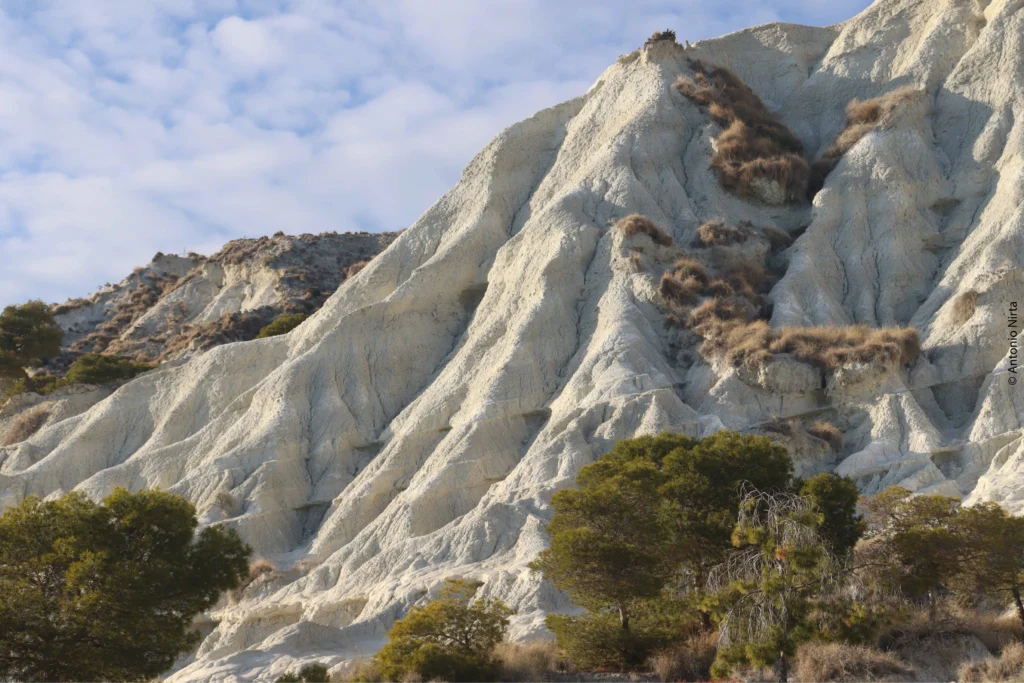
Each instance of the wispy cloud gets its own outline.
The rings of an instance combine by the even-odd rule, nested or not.
[[[810,0],[740,0],[727,7],[699,0],[565,3],[540,0],[393,0],[377,3],[339,3],[328,0],[103,0],[92,2],[15,0],[0,7],[0,305],[37,297],[52,301],[83,294],[124,275],[157,252],[213,251],[230,238],[275,233],[397,229],[409,224],[455,181],[464,164],[497,131],[539,109],[582,93],[617,55],[634,48],[653,30],[671,26],[690,41],[777,19],[822,25],[847,18],[866,6],[868,0],[844,0],[826,5]]]

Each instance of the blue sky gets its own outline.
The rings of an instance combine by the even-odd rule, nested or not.
[[[338,2],[323,0],[5,0],[0,6],[0,306],[37,297],[51,302],[88,294],[107,282],[116,282],[158,251],[213,253],[228,239],[269,234],[358,230],[390,230],[406,227],[457,180],[463,166],[497,131],[537,110],[582,93],[616,57],[637,47],[654,29],[675,28],[681,39],[696,40],[771,21],[824,25],[847,19],[868,5],[868,0],[605,1],[513,0],[413,0]]]

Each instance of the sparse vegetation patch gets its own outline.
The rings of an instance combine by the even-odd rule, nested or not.
[[[631,214],[619,220],[614,227],[621,230],[625,237],[631,237],[638,234],[646,234],[657,244],[663,246],[669,246],[673,244],[673,240],[671,236],[649,219],[639,214]]]
[[[743,243],[752,237],[753,233],[748,224],[742,224],[738,226],[731,226],[722,221],[709,221],[699,227],[692,245],[694,247],[729,246]]]
[[[953,321],[957,326],[962,325],[968,321],[975,314],[978,299],[980,295],[976,290],[970,289],[957,296],[953,303]]]
[[[690,63],[695,77],[680,76],[673,87],[703,108],[723,130],[716,142],[716,149],[710,160],[711,165],[718,173],[721,184],[728,190],[742,196],[755,197],[774,204],[800,201],[805,197],[810,170],[801,142],[775,115],[768,111],[758,96],[733,72],[723,67],[711,67],[693,59]],[[771,187],[774,183],[780,196],[775,197]]]
[[[788,354],[800,361],[829,371],[850,363],[882,364],[899,362],[904,365],[911,365],[920,356],[920,341],[918,332],[910,328],[870,328],[866,326],[788,327],[773,329],[763,320],[748,322],[718,319],[705,323],[700,332],[706,338],[700,352],[707,357],[722,354],[732,366],[756,367],[769,363],[776,354]]]
[[[813,197],[823,186],[825,179],[838,163],[842,156],[866,135],[875,129],[882,120],[902,103],[911,100],[917,93],[912,87],[903,87],[872,99],[861,101],[855,98],[849,102],[846,108],[846,124],[836,139],[819,158],[812,162],[810,178],[808,185],[808,196]]]
[[[307,314],[300,313],[295,314],[278,316],[270,324],[260,330],[256,337],[257,339],[261,339],[285,334],[294,329],[308,318]]]

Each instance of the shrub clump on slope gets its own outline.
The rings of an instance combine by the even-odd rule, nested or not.
[[[766,365],[777,354],[789,354],[797,360],[824,369],[833,369],[849,363],[899,363],[909,365],[916,361],[921,351],[918,331],[911,328],[869,328],[863,325],[849,326],[787,327],[772,329],[764,319],[748,322],[716,318],[705,324],[701,332],[705,339],[700,352],[706,356],[723,355],[731,365],[753,367]]]
[[[413,607],[405,617],[396,622],[388,634],[389,641],[375,656],[373,662],[378,673],[385,680],[398,681],[418,676],[420,680],[469,681],[494,680],[499,665],[494,653],[497,645],[504,639],[513,610],[498,599],[472,599],[480,585],[467,580],[447,579],[439,599],[422,606]]]
[[[866,135],[877,127],[879,123],[899,105],[913,97],[916,91],[909,87],[903,87],[872,99],[861,101],[855,98],[849,102],[846,108],[846,122],[843,129],[832,144],[827,148],[820,158],[812,162],[808,193],[810,197],[823,187],[825,179],[838,163],[842,156]]]
[[[87,353],[76,359],[63,377],[50,376],[46,375],[34,377],[32,390],[42,395],[47,395],[59,389],[73,384],[106,385],[127,381],[146,371],[153,369],[154,365],[99,353]],[[14,384],[8,394],[12,395],[30,390],[23,381]]]
[[[661,246],[669,246],[673,244],[673,238],[652,221],[646,217],[639,214],[631,214],[619,220],[614,226],[622,231],[623,235],[628,238],[638,234],[646,234],[657,244]]]
[[[308,315],[301,313],[283,315],[276,317],[272,322],[261,329],[256,338],[261,339],[285,334],[291,331],[307,319]]]
[[[810,168],[800,141],[777,117],[767,110],[760,98],[734,73],[723,67],[710,67],[694,59],[691,64],[695,77],[680,76],[674,86],[682,94],[707,110],[712,119],[722,127],[710,164],[718,172],[722,187],[741,196],[755,197],[772,204],[800,201],[806,194]],[[777,190],[770,187],[777,183]]]

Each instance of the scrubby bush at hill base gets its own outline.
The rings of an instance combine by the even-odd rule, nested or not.
[[[318,664],[310,664],[302,667],[298,673],[289,673],[278,677],[274,683],[328,683],[331,679],[328,674],[328,670],[325,666]]]
[[[234,531],[210,526],[199,531],[194,507],[181,497],[158,491],[129,492],[120,488],[97,505],[78,492],[47,502],[31,497],[0,514],[0,679],[24,681],[149,680],[170,668],[177,656],[198,644],[199,634],[191,629],[194,617],[213,606],[222,592],[235,588],[246,571],[250,550]]]
[[[153,369],[153,365],[101,354],[85,354],[74,361],[63,379],[65,384],[78,383],[99,385],[128,380],[143,372]]]
[[[425,605],[413,607],[405,617],[396,622],[388,633],[389,641],[374,658],[376,669],[385,680],[399,681],[411,676],[419,676],[420,680],[475,681],[493,680],[498,674],[498,664],[494,654],[495,648],[503,639],[508,628],[509,618],[514,612],[499,600],[473,598],[480,585],[467,580],[448,579],[439,598]]]
[[[256,338],[261,339],[286,334],[298,326],[308,318],[307,314],[300,313],[277,316],[272,322],[261,329]]]
[[[15,382],[8,391],[8,396],[30,390],[43,395],[49,394],[61,388],[74,384],[105,385],[129,380],[142,373],[154,368],[154,365],[97,353],[89,353],[81,356],[72,363],[63,377],[47,375],[32,377],[31,387],[24,381]]]
[[[1024,522],[991,503],[962,509],[956,499],[914,495],[895,487],[865,502],[866,520],[857,515],[858,492],[852,480],[824,473],[804,481],[792,479],[788,453],[764,438],[721,432],[703,440],[672,434],[621,441],[607,454],[578,472],[578,489],[557,492],[552,500],[551,546],[531,565],[588,611],[578,615],[549,615],[547,622],[563,651],[582,669],[640,670],[650,666],[666,679],[706,680],[712,658],[716,676],[771,667],[775,680],[786,680],[794,665],[800,677],[822,672],[839,680],[912,675],[912,666],[878,647],[920,649],[924,643],[951,637],[978,637],[995,655],[1021,636],[1024,618],[1011,630],[1006,621],[971,611],[950,613],[937,596],[952,593],[961,604],[982,600],[1016,604],[1024,578]]]

